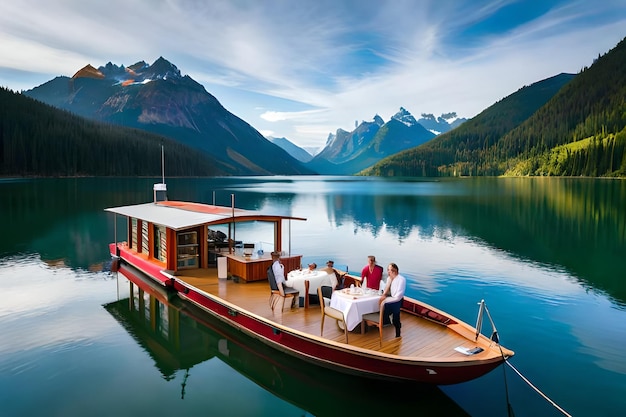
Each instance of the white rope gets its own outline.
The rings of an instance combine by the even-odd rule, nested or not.
[[[571,417],[573,417],[552,400],[543,393],[536,387],[525,377],[511,364],[510,364],[508,360],[505,360],[505,363],[513,369],[524,381],[540,395],[547,401],[552,404],[555,408],[565,415],[566,416]]]

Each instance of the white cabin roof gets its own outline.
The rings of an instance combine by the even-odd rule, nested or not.
[[[104,210],[113,213],[154,223],[175,230],[181,230],[205,224],[225,224],[233,221],[233,218],[236,222],[257,220],[262,221],[276,221],[285,219],[306,220],[305,218],[295,217],[289,215],[269,214],[259,211],[253,211],[221,206],[217,206],[195,203],[165,201],[161,202],[108,208]]]

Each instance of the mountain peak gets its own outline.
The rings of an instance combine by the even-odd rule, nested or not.
[[[101,79],[106,78],[124,86],[136,84],[143,84],[154,80],[163,79],[178,79],[182,78],[180,71],[177,67],[162,57],[159,57],[152,65],[148,65],[145,61],[141,60],[127,67],[123,65],[119,66],[109,62],[104,66],[99,67],[98,71],[89,65],[79,71],[74,77],[81,76],[88,76]],[[97,75],[89,75],[94,72]]]
[[[72,77],[72,79],[81,78],[92,78],[101,79],[105,78],[105,75],[101,72],[92,66],[92,65],[89,64],[84,67],[75,73]]]
[[[150,66],[146,63],[146,62],[142,60],[143,61],[139,61],[136,63],[127,67],[127,70],[135,72],[140,72],[138,71],[144,70]]]
[[[417,122],[415,118],[406,109],[402,107],[400,107],[400,109],[397,113],[393,115],[391,119],[394,119],[404,124],[409,127],[411,127],[417,124]]]
[[[155,79],[181,78],[181,74],[179,69],[175,65],[171,63],[167,60],[160,56],[153,64],[146,68],[146,72],[145,77]]]

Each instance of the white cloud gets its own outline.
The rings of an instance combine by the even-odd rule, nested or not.
[[[261,118],[269,122],[274,122],[290,120],[304,120],[308,119],[317,114],[323,113],[323,110],[308,110],[310,111],[290,112],[266,111],[260,115]]]

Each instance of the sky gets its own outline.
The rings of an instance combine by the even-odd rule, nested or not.
[[[418,119],[424,113],[436,115],[455,111],[459,117],[470,118],[522,87],[561,73],[578,73],[626,37],[626,0],[393,0],[117,0],[97,1],[75,0],[0,0],[0,86],[19,91],[31,89],[61,75],[70,77],[88,63],[97,68],[108,63],[129,66],[141,60],[151,64],[161,56],[177,66],[179,70],[204,86],[224,107],[267,136],[283,137],[307,149],[324,147],[329,134],[341,129],[352,132],[358,122],[371,121],[376,114],[388,121],[402,106]]]

